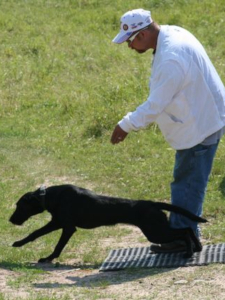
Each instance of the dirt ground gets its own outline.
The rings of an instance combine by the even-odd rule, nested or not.
[[[188,268],[149,270],[146,269],[134,271],[100,272],[96,269],[88,269],[74,268],[70,265],[63,265],[56,268],[50,265],[46,265],[41,268],[48,273],[42,276],[38,276],[37,279],[32,281],[29,286],[18,286],[9,284],[9,280],[15,282],[19,279],[20,274],[14,271],[0,269],[0,289],[5,298],[3,299],[35,299],[34,295],[45,295],[49,299],[65,299],[80,299],[116,299],[120,300],[129,299],[189,299],[225,299],[225,267],[217,264],[213,267],[188,267]],[[91,292],[95,297],[90,297]]]
[[[34,269],[40,268],[45,272],[32,276],[29,280],[24,273],[1,268],[0,271],[0,291],[5,299],[70,299],[89,300],[94,299],[115,300],[124,300],[128,299],[143,300],[153,299],[162,300],[180,299],[190,300],[197,299],[201,300],[206,299],[225,299],[225,265],[221,264],[217,264],[199,267],[187,267],[172,269],[155,268],[153,269],[129,269],[121,271],[109,272],[99,272],[98,268],[80,263],[76,261],[66,261],[65,264],[33,264]],[[129,235],[120,243],[115,243],[112,238],[103,241],[103,245],[112,244],[112,249],[132,247],[147,246],[145,243],[137,243],[139,235],[138,229],[134,228]]]

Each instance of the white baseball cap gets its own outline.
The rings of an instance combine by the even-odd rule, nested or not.
[[[125,42],[133,33],[142,29],[146,27],[152,23],[153,21],[151,17],[151,12],[143,9],[137,9],[129,11],[122,16],[120,22],[121,20],[121,27],[120,31],[117,35],[112,41],[119,44]]]

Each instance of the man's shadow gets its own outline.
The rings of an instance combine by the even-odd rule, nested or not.
[[[219,188],[223,196],[225,197],[225,177],[224,177],[221,182],[219,186]]]

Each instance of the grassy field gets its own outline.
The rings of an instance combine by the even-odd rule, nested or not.
[[[120,16],[129,9],[142,7],[151,10],[153,18],[160,24],[177,24],[193,32],[201,41],[225,83],[225,7],[222,0],[188,0],[147,0],[114,1],[104,0],[0,0],[0,37],[1,41],[0,54],[0,187],[0,267],[7,272],[5,291],[0,290],[0,299],[15,298],[44,299],[162,299],[182,299],[185,289],[178,286],[173,290],[174,298],[164,295],[156,289],[152,296],[138,296],[138,291],[143,290],[143,286],[137,286],[136,291],[121,298],[121,293],[108,289],[116,282],[123,282],[122,276],[129,279],[131,285],[143,278],[145,284],[162,280],[166,282],[177,276],[193,276],[191,271],[185,275],[184,270],[171,274],[152,271],[140,271],[140,276],[129,271],[109,277],[100,278],[97,285],[81,286],[77,293],[77,286],[67,289],[66,284],[47,295],[48,286],[42,289],[34,289],[33,283],[49,275],[48,270],[32,264],[42,256],[50,253],[61,233],[50,235],[20,249],[12,249],[11,244],[36,228],[46,223],[49,217],[47,214],[35,217],[20,228],[12,226],[8,221],[18,199],[24,193],[34,189],[44,183],[48,185],[66,183],[70,183],[87,188],[99,193],[134,199],[169,200],[174,158],[174,151],[164,140],[158,128],[154,125],[143,131],[130,134],[124,142],[116,146],[110,144],[111,133],[117,123],[123,116],[145,100],[148,95],[148,85],[152,57],[151,52],[139,56],[125,45],[115,45],[110,41],[118,33]],[[89,266],[89,270],[96,271],[110,249],[119,245],[134,234],[130,227],[120,226],[90,231],[81,230],[74,236],[57,262],[64,264]],[[210,180],[204,208],[204,215],[210,222],[202,227],[203,239],[208,243],[224,242],[225,238],[224,204],[225,196],[225,141],[222,139]],[[224,267],[209,266],[196,271],[200,279],[205,274],[225,274]],[[210,299],[215,298],[224,291],[224,287],[210,290],[205,289],[205,296],[201,298],[197,292],[190,299]],[[7,286],[16,292],[23,290],[25,294],[8,295]],[[138,243],[147,243],[140,233],[135,236]],[[204,290],[207,280],[198,288]],[[103,241],[107,240],[111,241],[103,247]]]

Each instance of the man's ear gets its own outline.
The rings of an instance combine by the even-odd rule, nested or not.
[[[147,37],[147,33],[145,29],[144,31],[140,31],[139,36],[138,34],[138,39],[141,40],[145,39]]]

